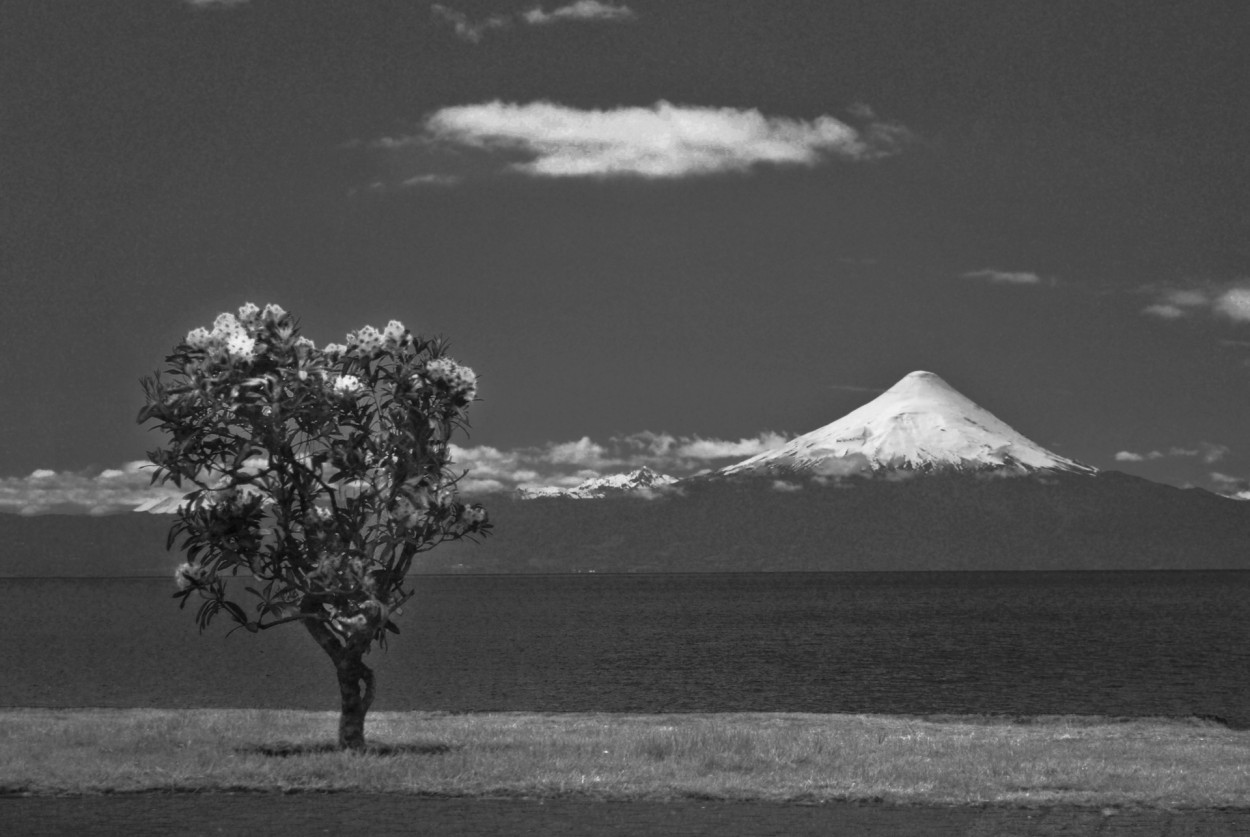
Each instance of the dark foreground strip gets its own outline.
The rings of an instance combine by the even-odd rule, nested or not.
[[[73,797],[0,798],[0,834],[27,837],[43,835],[264,835],[268,837],[327,834],[386,835],[541,835],[545,837],[615,837],[619,835],[705,835],[709,837],[835,835],[870,837],[889,835],[978,835],[989,837],[1045,835],[1166,835],[1170,837],[1250,835],[1250,810],[1100,810],[1079,808],[933,807],[839,803],[816,805],[708,802],[608,802],[552,800],[431,799],[396,794],[153,794]]]

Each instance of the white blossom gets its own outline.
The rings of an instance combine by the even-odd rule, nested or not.
[[[353,617],[339,617],[333,620],[342,632],[349,633],[365,630],[368,626],[368,622],[367,617],[363,614],[358,614]]]
[[[382,335],[377,329],[372,326],[367,325],[359,329],[355,334],[356,342],[362,354],[371,354],[381,349],[383,341]]]
[[[315,506],[305,512],[304,519],[304,525],[310,527],[316,527],[333,521],[333,513],[329,508],[322,506]]]
[[[432,382],[441,383],[454,393],[461,396],[467,400],[472,400],[476,393],[476,376],[472,369],[458,363],[452,359],[444,357],[429,362],[426,366],[425,374]]]
[[[202,565],[184,561],[175,571],[175,582],[180,590],[184,590],[201,585],[208,574],[207,568]]]
[[[382,333],[383,340],[388,347],[396,347],[400,345],[406,330],[402,322],[393,319],[389,321]]]
[[[224,337],[236,333],[242,333],[244,330],[242,325],[238,319],[232,314],[228,312],[223,312],[214,320],[213,335]]]
[[[335,393],[341,395],[350,395],[359,392],[363,387],[359,379],[353,375],[338,375],[332,384],[332,388]]]
[[[210,332],[203,327],[194,329],[187,334],[185,341],[191,348],[199,350],[207,349],[211,342],[211,337]]]
[[[464,524],[469,527],[476,527],[486,522],[487,518],[487,513],[484,508],[479,505],[466,506],[461,513],[461,519]]]
[[[243,333],[236,333],[231,335],[225,341],[225,350],[232,360],[251,361],[256,357],[256,343],[255,339]]]
[[[254,325],[261,310],[254,303],[248,302],[239,308],[238,318],[239,322],[245,325]]]

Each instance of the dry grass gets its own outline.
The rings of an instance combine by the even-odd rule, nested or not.
[[[975,803],[1113,805],[1177,807],[1250,806],[1250,734],[1199,721],[1050,718],[1024,724],[992,719],[921,720],[887,716],[772,714],[679,715],[374,713],[369,719],[370,753],[348,754],[331,750],[337,716],[331,713],[247,710],[29,710],[0,710],[0,791],[43,794],[155,791],[368,791],[463,796],[589,797],[607,799],[701,798],[806,802],[855,799],[952,804]]]

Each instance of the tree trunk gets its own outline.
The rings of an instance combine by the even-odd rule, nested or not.
[[[338,745],[340,749],[362,750],[365,746],[364,726],[366,715],[374,699],[375,689],[374,673],[363,661],[364,652],[369,648],[369,642],[345,644],[324,622],[317,619],[304,619],[303,623],[312,637],[330,658],[335,667],[341,696],[341,712],[339,726]],[[315,604],[306,599],[301,606],[301,613],[317,613]]]
[[[363,663],[360,651],[345,653],[341,659],[335,661],[341,697],[341,710],[338,741],[340,749],[362,750],[365,746],[364,725],[366,716],[374,697],[374,675],[371,669]]]

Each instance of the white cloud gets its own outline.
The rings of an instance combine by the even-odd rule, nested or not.
[[[1141,309],[1143,314],[1170,320],[1175,320],[1201,313],[1209,314],[1239,323],[1250,322],[1250,285],[1244,281],[1220,285],[1209,284],[1181,287],[1164,287],[1152,286],[1143,290],[1156,297],[1156,302]]]
[[[1142,309],[1142,313],[1166,319],[1177,319],[1185,315],[1185,311],[1181,308],[1177,306],[1169,304],[1153,304]]]
[[[1003,271],[989,268],[962,273],[961,278],[979,279],[998,284],[1023,285],[1034,285],[1041,284],[1044,280],[1040,275],[1034,272]]]
[[[1234,499],[1243,500],[1250,500],[1250,479],[1213,471],[1209,476],[1217,492]]]
[[[452,474],[462,477],[458,486],[466,493],[508,492],[520,487],[536,488],[543,486],[571,487],[591,478],[635,470],[644,466],[679,478],[722,466],[786,442],[786,436],[767,431],[755,437],[732,441],[645,431],[598,442],[585,435],[577,440],[505,449],[487,445],[467,446],[451,445]],[[0,512],[34,514],[50,512],[106,514],[133,511],[136,507],[160,503],[171,511],[187,490],[168,485],[151,485],[152,465],[145,461],[135,461],[94,472],[77,472],[38,468],[25,476],[0,478]]]
[[[479,43],[487,31],[506,28],[511,26],[511,19],[506,16],[496,15],[477,21],[472,21],[463,12],[438,4],[432,4],[431,11],[436,18],[452,25],[457,36],[463,40],[473,43]]]
[[[1205,442],[1201,442],[1195,447],[1188,448],[1177,446],[1170,447],[1166,451],[1158,450],[1153,450],[1143,453],[1124,450],[1117,452],[1114,456],[1114,460],[1122,462],[1136,462],[1153,461],[1165,458],[1200,458],[1204,463],[1211,464],[1225,458],[1232,450],[1226,445]]]
[[[600,468],[617,464],[622,464],[618,460],[608,459],[606,448],[594,442],[588,437],[583,437],[579,440],[553,445],[548,449],[547,458],[550,463],[564,465],[577,465],[587,468]]]
[[[676,454],[682,457],[700,460],[709,460],[731,458],[746,458],[783,445],[787,440],[781,435],[769,432],[753,438],[730,441],[696,438],[686,442],[676,449]]]
[[[870,160],[896,153],[911,135],[903,127],[877,121],[866,108],[856,112],[873,120],[858,128],[827,115],[807,120],[762,115],[758,110],[673,105],[663,100],[650,107],[622,107],[606,110],[582,110],[548,102],[517,104],[496,102],[448,107],[429,115],[419,136],[379,138],[372,146],[386,152],[418,146],[432,152],[472,149],[523,159],[507,165],[509,170],[536,177],[632,177],[664,179],[746,172],[759,165],[812,167],[833,158],[854,161]]]
[[[523,13],[520,17],[527,23],[533,25],[545,25],[569,21],[591,21],[620,22],[634,19],[637,15],[627,6],[601,2],[597,0],[578,0],[570,4],[556,8],[549,12],[544,11],[541,7],[535,7]]]
[[[829,458],[818,462],[812,473],[819,478],[828,478],[841,479],[847,477],[872,473],[872,464],[865,454],[854,453],[847,456]],[[900,474],[905,473],[899,470]]]
[[[636,14],[626,6],[590,0],[579,0],[546,12],[540,5],[515,16],[504,14],[493,15],[479,20],[472,19],[462,11],[440,4],[431,4],[431,12],[437,20],[451,25],[458,38],[471,43],[479,43],[489,31],[509,29],[517,23],[542,26],[568,22],[622,22],[634,19]],[[245,0],[208,0],[208,2],[245,2]]]
[[[1232,451],[1228,446],[1209,443],[1201,443],[1198,453],[1201,457],[1203,462],[1211,464],[1223,459]]]
[[[451,175],[430,173],[416,176],[407,179],[402,182],[403,186],[409,187],[432,186],[434,187],[455,185],[460,182],[461,178]]]
[[[1214,300],[1213,307],[1216,312],[1232,320],[1242,322],[1250,322],[1250,287],[1234,287],[1226,290]]]
[[[571,441],[503,450],[488,446],[451,448],[455,470],[469,470],[461,484],[462,490],[539,489],[545,487],[572,487],[588,479],[635,470],[645,466],[674,477],[686,477],[728,464],[785,443],[787,437],[771,432],[764,432],[755,437],[733,441],[644,431],[599,442],[586,437]]]
[[[130,511],[147,501],[170,497],[181,497],[184,492],[172,486],[150,485],[151,464],[137,460],[116,468],[106,469],[97,474],[47,469],[36,469],[26,476],[0,478],[0,512],[16,513],[29,515],[55,511],[73,513],[103,514]]]

